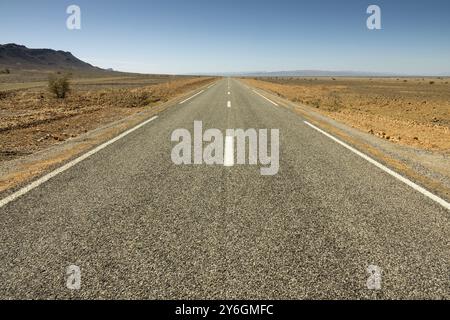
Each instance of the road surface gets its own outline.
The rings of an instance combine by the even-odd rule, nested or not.
[[[449,210],[306,124],[300,116],[274,104],[261,92],[256,92],[236,80],[224,79],[181,104],[175,104],[154,119],[0,208],[0,298],[62,298],[225,299],[280,299],[429,298],[449,298]],[[275,176],[261,176],[259,165],[175,165],[171,159],[172,148],[171,135],[175,129],[185,128],[192,132],[195,120],[202,121],[204,129],[217,128],[223,132],[230,128],[280,129],[280,169]],[[70,290],[66,285],[68,265],[80,266],[81,274],[81,290]],[[367,270],[371,264],[381,269],[381,290],[368,289],[367,282],[370,276]]]

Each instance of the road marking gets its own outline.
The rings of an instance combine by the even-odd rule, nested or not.
[[[434,201],[438,203],[450,211],[450,203],[449,203],[420,186],[408,179],[404,177],[380,163],[361,152],[356,149],[345,143],[319,128],[308,122],[304,120],[304,123],[323,134],[337,143],[341,145],[364,159],[402,182]]]
[[[215,84],[215,83],[211,85],[206,88],[208,89],[212,88]]]
[[[229,167],[234,166],[234,136],[226,136],[225,141],[224,160],[224,166]]]
[[[254,92],[271,103],[276,106],[280,106],[278,104],[267,98],[258,92],[254,90],[252,91]]]
[[[229,95],[232,93],[228,92],[228,96]]]
[[[227,107],[230,108],[231,108],[231,101],[228,101],[227,103]]]
[[[4,199],[0,200],[0,208],[22,196],[46,182],[52,178],[76,165],[86,159],[110,145],[121,139],[131,133],[142,127],[152,121],[158,118],[158,115],[151,118],[119,135],[116,137],[108,141],[70,162],[55,170],[14,193]]]
[[[190,100],[204,92],[204,90],[203,90],[199,92],[190,97],[183,101],[178,104],[182,104]]]

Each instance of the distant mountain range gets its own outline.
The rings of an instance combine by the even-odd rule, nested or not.
[[[86,71],[102,71],[104,70],[78,59],[69,52],[52,50],[53,49],[31,49],[21,45],[13,44],[6,44],[4,45],[0,45],[0,68],[4,68],[30,70],[63,70]]]
[[[358,71],[337,71],[315,70],[296,70],[292,71],[285,71],[263,72],[256,72],[244,73],[241,75],[245,76],[272,77],[276,76],[283,77],[330,77],[334,76],[339,77],[366,77],[371,76],[375,77],[380,76],[393,76],[396,74],[390,73],[362,72]]]
[[[264,71],[246,72],[237,72],[209,74],[203,74],[206,75],[237,76],[248,77],[396,77],[419,76],[425,76],[423,75],[413,75],[393,73],[386,73],[363,71],[337,71],[315,70],[295,70],[293,71],[276,71],[268,72]],[[450,76],[450,73],[443,73],[436,75],[428,75],[431,76],[438,76],[445,77]]]
[[[72,53],[50,49],[30,49],[25,46],[16,44],[8,44],[0,45],[0,69],[39,70],[45,71],[64,70],[87,72],[116,72],[111,69],[105,70],[94,66],[75,57]],[[202,73],[197,75],[241,76],[246,77],[378,77],[409,76],[405,74],[385,73],[354,71],[335,71],[313,70],[295,70],[293,71],[277,71],[267,72],[263,71],[249,72],[219,73]],[[438,75],[429,75],[436,76],[446,77],[450,76],[450,72],[445,72]]]

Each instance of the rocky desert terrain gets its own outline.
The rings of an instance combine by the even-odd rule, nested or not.
[[[47,89],[46,84],[35,83],[36,87],[27,89],[5,90],[0,92],[0,161],[9,160],[36,152],[57,143],[70,139],[108,123],[132,115],[184,93],[211,82],[214,78],[190,77],[155,76],[136,76],[96,79],[78,79],[72,81],[72,90],[65,99],[56,99]]]
[[[446,78],[308,78],[283,77],[271,77],[267,78],[246,78],[242,80],[255,87],[263,89],[288,99],[293,102],[310,106],[320,113],[358,129],[394,143],[415,147],[426,150],[450,154],[450,79]]]

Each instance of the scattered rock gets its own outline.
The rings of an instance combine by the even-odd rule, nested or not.
[[[43,141],[48,139],[49,137],[50,139],[50,134],[46,134],[45,136],[38,139],[37,142],[43,142]]]
[[[62,137],[58,135],[53,135],[53,139],[59,141],[63,141],[66,140]]]

